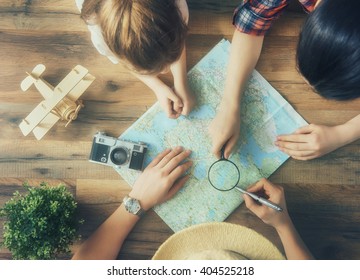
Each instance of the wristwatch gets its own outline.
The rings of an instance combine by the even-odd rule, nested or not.
[[[126,195],[123,200],[123,201],[126,211],[132,214],[136,215],[140,217],[144,215],[145,214],[145,210],[141,207],[139,200],[130,197]]]

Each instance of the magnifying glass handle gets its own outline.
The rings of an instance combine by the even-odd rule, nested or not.
[[[252,193],[248,192],[244,190],[239,187],[236,187],[237,190],[241,192],[250,196],[251,197],[255,200],[262,204],[271,208],[277,211],[283,211],[283,209],[278,205],[264,198],[258,196]]]
[[[221,149],[221,159],[225,159],[225,154],[224,156],[225,150],[225,144]]]

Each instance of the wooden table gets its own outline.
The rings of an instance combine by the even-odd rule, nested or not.
[[[34,184],[46,181],[52,184],[64,183],[75,191],[81,215],[86,221],[80,230],[85,239],[116,209],[129,187],[112,168],[89,163],[88,158],[94,133],[101,130],[115,136],[121,134],[156,101],[150,90],[122,67],[111,63],[104,57],[98,54],[91,42],[89,33],[72,1],[57,1],[56,5],[51,1],[19,1],[5,0],[0,2],[0,56],[1,60],[0,75],[0,151],[0,207],[4,204],[15,190],[20,189],[24,181]],[[360,140],[321,158],[306,162],[290,159],[269,179],[284,186],[290,214],[302,237],[316,258],[325,259],[360,259],[360,206],[358,202],[360,195],[360,161],[359,156]],[[260,60],[256,68],[296,109],[310,123],[333,125],[342,123],[359,114],[360,100],[345,102],[326,101],[311,91],[297,72],[294,58],[299,29],[305,16],[302,12],[288,12],[277,21],[266,38]],[[40,95],[34,88],[25,93],[20,90],[20,83],[26,76],[25,71],[30,71],[37,63],[43,63],[48,68],[43,76],[55,85],[77,64],[85,66],[97,78],[83,96],[85,107],[80,113],[78,119],[65,129],[59,122],[40,142],[32,136],[24,137],[18,127],[19,122],[42,100]],[[231,39],[233,31],[231,16],[237,0],[219,1],[212,0],[202,1],[190,0],[189,4],[190,10],[190,33],[187,41],[188,51],[188,70],[194,65],[222,38]],[[119,255],[120,259],[150,259],[157,248],[174,232],[151,210],[138,224],[127,239]],[[254,229],[267,237],[283,250],[276,232],[241,205],[226,221],[243,225]],[[11,253],[1,248],[0,259],[11,259]],[[165,75],[165,80],[170,84],[171,78]]]

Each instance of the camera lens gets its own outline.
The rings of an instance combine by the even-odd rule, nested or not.
[[[125,163],[126,163],[128,157],[128,153],[127,153],[126,149],[119,147],[121,148],[115,148],[111,153],[110,157],[112,162],[117,165],[121,165]]]

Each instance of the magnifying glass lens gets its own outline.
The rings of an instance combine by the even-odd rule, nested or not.
[[[210,168],[208,172],[208,177],[210,182],[213,187],[219,190],[223,191],[227,191],[233,189],[238,184],[240,177],[240,173],[236,165],[232,162],[228,160],[220,160],[216,162],[210,167]]]

